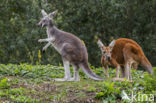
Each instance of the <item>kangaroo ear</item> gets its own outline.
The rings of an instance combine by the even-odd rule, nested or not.
[[[47,14],[42,8],[41,12],[43,17],[46,16],[47,16]]]
[[[100,48],[101,48],[105,45],[100,41],[102,40],[98,40],[98,42],[97,43]]]
[[[49,14],[49,17],[52,17],[56,15],[58,11],[59,10],[55,10],[55,11]]]
[[[113,48],[115,44],[115,40],[113,40],[109,45],[109,47]]]

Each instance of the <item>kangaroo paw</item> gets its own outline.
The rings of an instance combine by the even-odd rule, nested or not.
[[[80,81],[80,79],[72,78],[69,79],[69,80],[66,81]]]
[[[58,81],[67,81],[67,79],[65,78],[56,78],[53,80]]]
[[[125,78],[118,78],[114,77],[116,78],[112,78],[113,81],[125,81]],[[134,82],[131,80],[126,80],[129,82]]]
[[[42,53],[45,53],[45,50],[42,50]]]
[[[52,80],[59,81],[73,81],[72,78],[55,78]]]
[[[114,81],[125,81],[125,79],[124,78],[120,78],[116,77],[111,79]]]

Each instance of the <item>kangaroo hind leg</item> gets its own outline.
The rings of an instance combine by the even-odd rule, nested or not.
[[[73,78],[72,78],[68,81],[80,81],[79,73],[78,69],[79,71],[79,67],[78,66],[73,64],[72,67],[73,65]]]
[[[132,45],[131,44],[127,44],[123,50],[123,52],[125,63],[125,78],[126,76],[127,80],[131,80],[131,73],[130,73],[132,65],[134,61],[133,56],[134,58],[134,55],[131,50],[132,49]]]
[[[67,61],[63,59],[63,63],[65,71],[65,74],[64,78],[57,78],[54,80],[59,81],[69,81],[71,78],[70,69],[70,65],[69,61]]]

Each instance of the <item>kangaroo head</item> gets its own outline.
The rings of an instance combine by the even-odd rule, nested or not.
[[[43,10],[41,10],[41,11],[43,18],[41,18],[40,23],[39,21],[38,26],[43,26],[41,27],[53,25],[53,17],[56,15],[57,11],[57,10],[49,14],[48,14]]]
[[[115,40],[112,41],[109,45],[110,46],[104,46],[104,45],[99,39],[98,42],[97,42],[99,47],[100,47],[102,55],[106,61],[107,59],[108,61],[112,59],[112,57],[111,57],[114,44],[115,44]]]

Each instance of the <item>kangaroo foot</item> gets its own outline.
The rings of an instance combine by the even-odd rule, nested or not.
[[[67,81],[80,81],[80,79],[76,78],[71,78]]]
[[[116,78],[112,78],[113,81],[125,81],[125,78],[118,78],[114,77]],[[126,80],[129,82],[134,82],[131,80]]]
[[[66,78],[54,78],[55,81],[68,81],[70,79]]]
[[[125,79],[124,78],[120,78],[116,77],[111,79],[114,81],[125,81]]]

